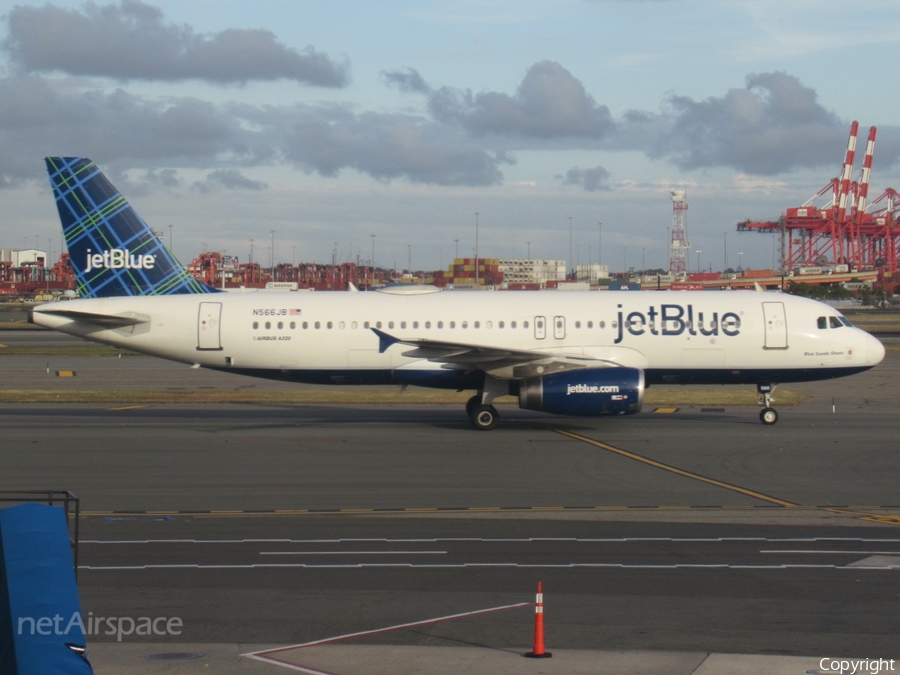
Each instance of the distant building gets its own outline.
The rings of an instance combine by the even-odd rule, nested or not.
[[[12,267],[17,268],[26,265],[35,265],[43,267],[48,267],[47,255],[46,251],[35,249],[0,249],[0,262],[6,262],[10,263]]]
[[[503,274],[503,282],[518,284],[524,283],[529,284],[544,284],[548,281],[555,281],[566,280],[566,262],[562,260],[543,260],[535,259],[531,260],[519,259],[499,259],[499,269]]]

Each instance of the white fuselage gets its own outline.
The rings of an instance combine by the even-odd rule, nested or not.
[[[381,292],[256,292],[87,299],[38,306],[33,312],[34,322],[54,329],[174,361],[261,376],[312,382],[395,382],[459,388],[459,380],[441,377],[449,371],[440,363],[404,356],[412,348],[397,343],[381,352],[374,328],[401,339],[424,339],[504,349],[545,351],[549,355],[584,357],[645,370],[649,382],[780,382],[823,379],[862,371],[879,363],[885,354],[880,342],[865,332],[848,325],[835,309],[811,300],[779,293],[744,291],[700,292],[440,292],[416,294]],[[51,312],[61,307],[94,315],[138,316],[142,323],[115,329]]]

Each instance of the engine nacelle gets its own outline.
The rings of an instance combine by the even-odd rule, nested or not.
[[[607,367],[572,371],[525,379],[519,386],[519,408],[566,415],[591,416],[636,414],[641,410],[645,386],[644,372],[640,369],[624,367]]]

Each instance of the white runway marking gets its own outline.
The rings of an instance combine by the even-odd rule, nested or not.
[[[533,606],[531,602],[523,602],[514,604],[472,611],[420,621],[401,624],[383,628],[347,634],[300,644],[244,654],[242,656],[276,665],[312,675],[333,675],[324,671],[295,664],[276,658],[274,654],[297,650],[308,647],[324,645],[355,638],[368,636],[455,620],[508,610]]]
[[[419,569],[510,568],[525,569],[651,569],[655,570],[700,569],[784,570],[799,569],[847,569],[847,566],[831,564],[755,564],[713,563],[708,564],[694,563],[653,564],[599,563],[561,563],[531,564],[510,562],[498,563],[455,563],[433,564],[401,563],[358,563],[336,564],[291,563],[203,564],[94,565],[79,565],[78,570],[104,571],[187,569],[207,570],[228,569],[363,569],[371,568],[384,569],[392,568]],[[895,569],[885,567],[864,569]]]
[[[448,551],[417,551],[414,550],[410,551],[268,551],[260,552],[259,555],[362,555],[447,555]]]
[[[322,544],[335,543],[430,543],[453,542],[513,543],[548,542],[603,543],[679,542],[695,543],[764,542],[777,543],[781,542],[789,543],[845,542],[887,544],[892,543],[900,543],[900,538],[860,538],[856,537],[842,538],[835,537],[819,538],[780,538],[746,537],[682,538],[660,537],[586,538],[547,537],[521,538],[482,538],[460,537],[426,538],[363,538],[317,539],[262,538],[202,540],[194,539],[153,539],[131,540],[81,540],[80,544],[154,544],[159,543],[218,544],[273,543]]]

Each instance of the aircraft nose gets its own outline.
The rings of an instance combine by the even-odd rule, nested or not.
[[[885,353],[885,348],[882,342],[870,334],[866,333],[866,362],[874,365],[879,363],[884,359]]]

